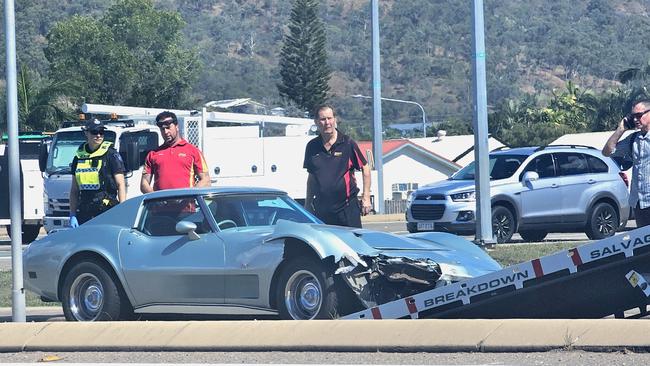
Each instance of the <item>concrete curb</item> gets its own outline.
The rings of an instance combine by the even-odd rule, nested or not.
[[[32,323],[0,323],[0,352],[41,351],[290,351],[387,352],[523,352],[546,351],[554,349],[611,350],[627,349],[641,351],[650,351],[650,334],[647,320],[612,319],[596,320],[529,320],[521,319],[499,320],[428,320],[334,321],[192,321],[164,322],[160,321],[79,323],[67,322]]]

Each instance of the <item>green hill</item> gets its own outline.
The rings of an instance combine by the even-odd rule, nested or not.
[[[488,75],[488,103],[495,106],[505,98],[516,98],[526,94],[550,96],[554,88],[561,88],[570,80],[582,88],[598,91],[617,85],[615,75],[626,68],[643,66],[650,58],[650,3],[643,0],[484,0]],[[380,4],[382,96],[417,101],[423,105],[430,120],[471,119],[471,1],[467,0],[382,0]],[[193,91],[196,105],[210,100],[249,97],[274,106],[281,104],[275,85],[279,79],[277,66],[282,37],[292,4],[291,0],[156,0],[156,7],[179,11],[187,24],[185,29],[186,45],[198,50],[204,66]],[[370,0],[323,0],[321,16],[327,27],[329,61],[334,72],[331,80],[332,98],[346,120],[358,124],[367,124],[371,117],[370,103],[350,98],[354,94],[370,94],[371,52]],[[75,14],[101,14],[111,3],[100,0],[34,0],[16,2],[17,47],[19,59],[41,75],[47,75],[48,66],[43,54],[46,33],[55,22]],[[419,109],[399,103],[384,103],[384,120],[391,122],[418,122],[421,117]]]

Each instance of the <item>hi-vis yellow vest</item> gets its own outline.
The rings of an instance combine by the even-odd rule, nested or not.
[[[97,150],[92,153],[88,153],[86,150],[86,143],[80,146],[76,153],[77,160],[77,166],[75,172],[75,178],[80,191],[97,191],[103,188],[104,183],[99,173],[105,159],[103,159],[112,143],[112,142],[104,141]]]

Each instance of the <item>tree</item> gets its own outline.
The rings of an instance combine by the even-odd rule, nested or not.
[[[317,17],[318,5],[318,0],[295,0],[292,9],[290,17],[289,33],[284,36],[280,57],[280,69],[281,83],[277,85],[281,97],[294,102],[299,107],[310,112],[319,104],[326,101],[329,90],[330,69],[327,63],[327,56],[325,48],[326,38],[323,22]]]
[[[71,80],[79,85],[78,96],[95,103],[135,105],[149,107],[185,107],[189,105],[189,92],[198,72],[199,64],[196,52],[182,48],[182,36],[181,31],[185,24],[177,12],[154,10],[153,0],[120,0],[110,7],[100,19],[77,15],[56,24],[47,35],[48,44],[45,54],[50,64],[50,78],[56,82]]]
[[[57,122],[73,117],[71,108],[66,108],[66,104],[67,100],[66,95],[71,95],[75,85],[68,81],[48,84],[40,88],[36,87],[27,67],[23,63],[18,74],[17,88],[18,100],[18,116],[21,129],[28,130],[39,130],[44,131],[58,128]]]
[[[650,78],[650,61],[641,67],[630,68],[620,72],[617,74],[617,78],[620,82],[624,84],[636,81],[641,82],[647,82]]]

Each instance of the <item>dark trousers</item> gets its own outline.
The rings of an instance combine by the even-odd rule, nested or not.
[[[107,196],[104,199],[102,195],[91,199],[81,199],[79,202],[79,207],[77,210],[76,215],[79,225],[80,225],[88,221],[113,207],[118,203],[117,199]]]
[[[634,212],[636,223],[637,228],[650,225],[650,207],[644,208],[646,209],[641,209],[639,204],[638,202],[634,209]]]
[[[334,225],[361,228],[361,214],[359,202],[357,199],[352,199],[340,210],[335,212],[329,211],[321,211],[316,206],[316,216],[328,225]]]

